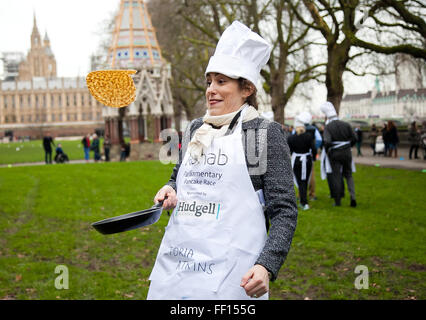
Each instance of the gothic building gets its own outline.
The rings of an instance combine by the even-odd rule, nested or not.
[[[145,156],[137,150],[152,149],[150,156],[156,157],[157,151],[148,146],[142,147],[143,142],[159,142],[161,130],[173,127],[173,113],[172,96],[169,83],[171,76],[170,66],[163,58],[146,5],[142,0],[121,0],[115,20],[115,26],[106,62],[101,69],[133,69],[137,70],[134,80],[137,89],[135,101],[127,107],[118,109],[103,106],[92,97],[87,88],[85,78],[57,78],[56,60],[46,33],[42,40],[35,16],[31,39],[31,46],[26,58],[19,65],[18,76],[0,81],[0,137],[11,131],[15,137],[41,138],[47,131],[54,136],[86,135],[98,129],[104,130],[116,147],[112,149],[119,152],[119,146],[128,135],[132,144],[132,157],[139,160]]]
[[[56,69],[56,60],[50,46],[50,41],[46,32],[42,42],[41,37],[39,31],[37,27],[36,18],[34,14],[34,23],[32,32],[31,37],[31,48],[27,56],[27,59],[20,64],[19,69],[19,80],[28,81],[35,77],[55,78],[57,74]]]
[[[160,131],[173,126],[173,101],[169,81],[171,77],[170,65],[163,58],[161,52],[146,4],[141,0],[121,0],[119,10],[116,17],[107,63],[107,67],[111,69],[133,69],[138,70],[134,78],[136,89],[136,100],[127,107],[119,109],[104,107],[102,113],[105,120],[105,133],[110,136],[113,144],[122,141],[124,130],[129,132],[131,143],[135,146],[147,140],[156,142],[160,140]]]
[[[56,60],[50,45],[50,41],[46,33],[42,41],[37,25],[35,16],[31,37],[31,46],[26,58],[18,64],[18,76],[7,77],[4,81],[0,81],[0,138],[7,133],[17,137],[41,138],[47,131],[55,137],[64,136],[86,135],[93,132],[97,129],[103,129],[102,112],[102,106],[90,95],[84,78],[57,78]]]

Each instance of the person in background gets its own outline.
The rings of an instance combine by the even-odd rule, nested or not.
[[[423,150],[423,160],[426,160],[426,121],[425,119],[422,123],[421,130],[421,138],[420,136],[421,141],[420,144]]]
[[[383,141],[385,147],[384,151],[384,155],[385,157],[388,156],[389,148],[389,140],[388,125],[385,123],[383,123],[383,128],[381,130]]]
[[[125,155],[126,161],[130,156],[131,150],[131,146],[130,142],[126,142],[128,143],[125,143]]]
[[[356,138],[357,138],[356,144],[357,152],[357,156],[362,156],[361,148],[363,140],[363,133],[359,125],[355,129]]]
[[[376,140],[379,133],[377,129],[375,124],[372,124],[371,130],[370,131],[368,137],[370,141],[370,147],[372,148],[373,152],[373,156],[377,155],[376,154],[376,148],[375,150]]]
[[[339,120],[334,105],[330,102],[325,102],[320,108],[327,118],[323,138],[326,155],[328,157],[331,171],[331,188],[330,193],[335,202],[334,206],[341,206],[341,199],[344,188],[345,188],[342,177],[346,179],[347,184],[351,199],[350,204],[351,207],[356,207],[355,188],[352,173],[355,168],[352,157],[351,148],[357,140],[354,132],[349,124],[343,121]]]
[[[105,161],[108,162],[110,161],[110,150],[112,143],[111,145],[111,140],[109,139],[109,135],[105,135],[105,138],[103,144],[104,151],[105,157]]]
[[[48,164],[52,164],[52,145],[55,146],[53,139],[50,135],[49,131],[43,138],[43,146],[45,153],[45,163]]]
[[[272,46],[243,24],[235,21],[223,33],[205,71],[206,87],[205,95],[207,111],[204,117],[193,120],[185,131],[182,151],[168,183],[158,191],[154,199],[155,204],[162,201],[164,210],[175,208],[170,217],[150,278],[149,299],[165,299],[232,300],[260,298],[268,299],[269,281],[274,281],[288,253],[297,222],[297,208],[289,150],[282,127],[279,123],[262,118],[257,110],[256,94],[261,70],[269,59]],[[187,250],[188,260],[174,254],[180,250]],[[194,205],[199,208],[198,212],[193,210]],[[253,150],[260,150],[259,155]]]
[[[397,149],[399,141],[398,131],[393,121],[389,120],[391,121],[388,121],[387,129],[388,147],[389,152],[388,156],[391,157],[394,150],[394,158],[398,157],[397,156],[398,151]]]
[[[417,127],[416,121],[413,121],[410,126],[410,128],[408,132],[408,140],[410,143],[409,155],[409,159],[412,159],[413,152],[414,150],[414,159],[419,159],[418,154],[418,150],[420,145],[421,139],[421,133],[419,129]]]
[[[299,114],[296,118],[294,124],[295,130],[295,134],[289,135],[287,139],[291,154],[291,161],[295,180],[295,184],[299,190],[300,206],[302,210],[308,210],[309,208],[307,193],[308,185],[311,175],[311,170],[313,165],[312,156],[312,152],[315,148],[315,139],[309,131],[307,133],[304,122],[303,115]]]
[[[59,143],[56,148],[55,151],[55,158],[54,158],[57,163],[63,163],[69,161],[69,159],[67,155],[64,152],[62,148],[62,144]]]
[[[97,162],[101,159],[100,152],[100,142],[98,137],[96,133],[94,133],[92,137],[91,150],[94,151],[94,161]]]
[[[124,140],[122,140],[120,144],[120,160],[121,162],[126,161],[126,144]]]
[[[316,184],[315,175],[314,164],[317,158],[318,150],[322,144],[322,137],[320,132],[316,126],[312,124],[312,116],[309,112],[305,111],[299,114],[299,119],[304,123],[306,131],[311,134],[314,141],[314,146],[312,149],[312,167],[310,176],[308,184],[308,195],[310,200],[317,200],[316,193]]]
[[[90,155],[90,143],[91,145],[90,138],[90,134],[88,134],[84,137],[83,137],[82,141],[81,141],[83,145],[84,153],[84,157],[87,163],[88,161],[89,163]]]

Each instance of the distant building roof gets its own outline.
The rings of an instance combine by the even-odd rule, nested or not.
[[[415,99],[426,100],[426,88],[421,88],[416,90],[414,89],[404,89],[396,91],[395,90],[378,92],[376,95],[373,95],[372,91],[368,91],[367,93],[357,94],[348,94],[343,97],[342,102],[359,101],[366,99],[381,100],[398,99],[396,100],[407,99]]]
[[[366,92],[368,93],[356,94],[348,94],[343,97],[342,101],[357,101],[365,99],[370,99],[372,96],[372,92],[370,91]]]

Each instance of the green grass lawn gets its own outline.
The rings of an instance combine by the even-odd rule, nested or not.
[[[4,144],[0,143],[0,164],[28,163],[33,162],[45,162],[45,153],[43,147],[42,140],[31,140],[33,141],[17,142],[8,143]],[[81,139],[72,141],[54,140],[56,146],[60,142],[64,151],[68,156],[70,160],[84,160],[84,153]],[[100,138],[100,142],[101,152],[103,152],[103,138]],[[55,147],[53,147],[52,160],[55,155]],[[90,154],[91,159],[93,159],[93,151]],[[130,141],[127,136],[124,141]]]
[[[0,164],[10,164],[19,163],[36,162],[45,161],[45,155],[42,143],[42,140],[32,140],[34,141],[19,142],[15,142],[4,144],[0,144]],[[71,160],[75,160],[84,159],[84,153],[82,144],[80,140],[76,141],[67,141],[55,140],[55,144],[61,143],[64,151]],[[52,160],[55,154],[55,147],[53,147]]]
[[[145,299],[149,284],[148,280],[168,218],[164,212],[158,223],[149,227],[107,236],[98,233],[89,225],[94,221],[150,207],[155,193],[168,179],[172,168],[155,161],[125,162],[56,165],[48,166],[0,168],[0,299]],[[291,250],[277,280],[271,284],[271,299],[426,299],[425,248],[425,232],[424,195],[426,188],[426,176],[419,172],[371,167],[358,165],[355,178],[359,207],[350,209],[347,196],[341,208],[334,208],[328,196],[327,183],[319,179],[319,169],[316,170],[318,200],[311,203],[313,209],[300,212],[296,231]],[[369,289],[355,290],[354,282],[357,275],[354,271],[357,265],[366,265],[369,271]],[[60,264],[69,268],[69,290],[55,289],[55,268]]]

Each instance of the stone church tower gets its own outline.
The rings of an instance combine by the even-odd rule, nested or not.
[[[133,77],[136,88],[136,100],[127,107],[118,109],[107,107],[103,107],[103,116],[105,120],[105,134],[110,136],[113,144],[121,143],[125,135],[129,135],[133,150],[142,148],[140,144],[147,141],[158,142],[161,130],[172,127],[173,115],[173,101],[169,81],[171,77],[170,65],[163,58],[161,52],[146,4],[141,0],[121,0],[119,10],[115,19],[115,27],[112,34],[112,40],[108,54],[108,67],[112,69],[135,69],[138,73]]]
[[[42,40],[39,31],[37,27],[36,18],[34,14],[34,23],[32,32],[31,37],[31,47],[26,59],[26,60],[21,63],[19,67],[19,80],[30,80],[35,77],[41,77],[52,78],[56,77],[57,73],[56,68],[56,60],[50,46],[50,41],[46,31],[43,41]]]

